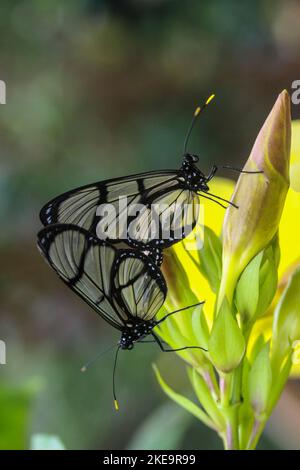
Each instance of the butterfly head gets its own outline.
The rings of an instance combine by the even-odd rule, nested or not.
[[[199,157],[196,155],[188,153],[184,155],[182,164],[181,168],[183,172],[184,176],[184,180],[185,186],[189,189],[193,191],[199,191],[206,192],[210,190],[207,184],[207,179],[203,172],[195,165],[199,161]]]
[[[138,320],[140,321],[129,321],[123,329],[121,339],[119,344],[120,344],[121,349],[125,349],[129,350],[133,349],[135,343],[139,341],[149,334],[150,334],[156,323],[155,321],[144,321]]]
[[[184,164],[188,164],[192,165],[198,162],[200,157],[194,154],[186,153],[183,158],[183,166]]]

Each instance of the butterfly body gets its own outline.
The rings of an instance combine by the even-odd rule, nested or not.
[[[150,259],[159,267],[160,267],[163,261],[163,249],[162,244],[160,240],[155,240],[154,243],[140,243],[137,241],[129,237],[127,241],[128,245],[132,248],[138,250],[140,250],[145,256],[149,256]]]
[[[192,154],[184,154],[183,161],[181,166],[181,170],[183,174],[183,187],[188,189],[193,192],[208,192],[209,188],[207,184],[209,178],[195,165],[199,160],[199,156]]]

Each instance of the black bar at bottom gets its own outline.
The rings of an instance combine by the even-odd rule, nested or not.
[[[0,451],[0,465],[13,462],[30,465],[37,464],[70,464],[74,466],[86,466],[88,463],[93,468],[113,466],[121,465],[125,468],[138,468],[142,465],[147,465],[150,469],[153,465],[166,467],[173,465],[183,467],[190,466],[195,467],[201,465],[202,470],[208,470],[216,463],[227,466],[233,464],[243,465],[243,470],[249,467],[253,470],[253,465],[257,460],[262,464],[264,460],[270,465],[273,457],[277,464],[281,461],[286,464],[287,453],[292,451],[277,452],[274,458],[274,451],[205,451],[207,450],[184,451],[180,450],[176,451],[143,451],[109,450],[73,451],[62,451]]]

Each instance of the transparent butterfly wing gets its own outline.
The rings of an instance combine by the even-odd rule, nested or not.
[[[38,233],[38,247],[50,265],[68,286],[85,301],[101,316],[109,323],[117,329],[122,329],[127,316],[115,303],[112,297],[111,273],[116,259],[116,250],[108,244],[97,240],[97,241],[84,230],[74,226],[60,224],[47,227]]]
[[[116,293],[121,303],[129,309],[132,315],[146,321],[153,319],[165,301],[167,290],[164,278],[157,266],[148,258],[142,254],[134,252],[128,253],[124,252],[118,258],[114,274],[114,281],[116,288]]]
[[[161,246],[168,246],[185,237],[183,226],[186,220],[190,220],[190,227],[188,233],[194,228],[197,218],[198,196],[184,187],[184,179],[180,171],[170,170],[151,172],[106,181],[89,185],[70,191],[55,198],[45,205],[40,212],[40,219],[45,226],[57,223],[67,223],[77,225],[86,229],[101,238],[114,242],[123,239],[132,239],[138,243],[157,246],[160,242]],[[143,206],[142,211],[138,211],[139,204]],[[109,216],[105,215],[106,210],[109,210]],[[183,212],[187,213],[186,217]]]
[[[139,298],[141,293],[140,284],[144,282],[141,278],[147,275],[149,268],[145,263],[149,262],[146,257],[127,250],[116,250],[115,247],[106,242],[97,239],[85,230],[81,228],[67,224],[56,224],[45,228],[38,233],[38,245],[41,252],[50,265],[70,288],[85,301],[103,318],[114,327],[121,330],[130,319],[137,316],[140,309]],[[154,289],[153,300],[149,302],[150,315],[152,316],[156,296],[163,297],[153,288],[153,281],[146,290],[145,296],[151,296]],[[121,294],[116,285],[115,278],[119,265],[122,270],[120,274],[125,290]],[[138,289],[136,295],[130,300],[127,294],[127,286],[134,284],[134,289]],[[165,298],[166,289],[164,281],[159,279],[156,283],[158,289],[163,290]],[[121,255],[125,265],[118,262]],[[131,261],[129,265],[126,261],[128,256]]]
[[[143,244],[149,246],[159,246],[166,248],[188,236],[194,228],[199,216],[199,199],[198,195],[186,189],[179,187],[173,187],[172,190],[163,194],[156,194],[150,201],[151,207],[145,206],[139,215],[130,222],[128,229],[128,237],[142,246]]]

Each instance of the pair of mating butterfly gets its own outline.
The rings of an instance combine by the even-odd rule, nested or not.
[[[104,181],[78,188],[56,197],[43,207],[40,213],[40,218],[45,227],[38,235],[38,246],[50,265],[67,285],[96,311],[106,321],[121,332],[121,338],[117,346],[113,376],[113,390],[115,407],[118,408],[115,391],[115,370],[119,349],[132,349],[135,343],[142,342],[147,335],[151,335],[163,352],[176,351],[192,348],[203,349],[197,346],[184,346],[178,349],[167,349],[153,329],[171,315],[191,306],[169,313],[159,320],[155,318],[157,313],[164,303],[167,293],[166,282],[159,268],[162,262],[162,250],[183,239],[188,234],[184,227],[184,220],[189,222],[190,230],[195,227],[198,215],[198,195],[211,200],[225,207],[220,201],[236,206],[231,202],[210,193],[208,183],[217,171],[217,167],[213,166],[207,177],[195,166],[198,156],[186,152],[187,144],[196,118],[214,97],[213,94],[203,106],[196,109],[185,140],[183,161],[180,170],[153,171],[141,174]],[[154,204],[156,208],[156,221],[161,234],[166,208],[168,208],[169,234],[167,238],[152,237],[147,230],[152,221],[151,208]],[[99,239],[97,229],[102,217],[97,209],[103,205],[111,204],[115,210],[107,225],[106,240]],[[128,217],[122,217],[122,211],[118,205],[121,197],[126,196],[127,208],[136,204],[143,204],[144,210]],[[120,240],[110,228],[117,226],[125,236]],[[134,234],[128,232],[130,224],[140,228]]]

